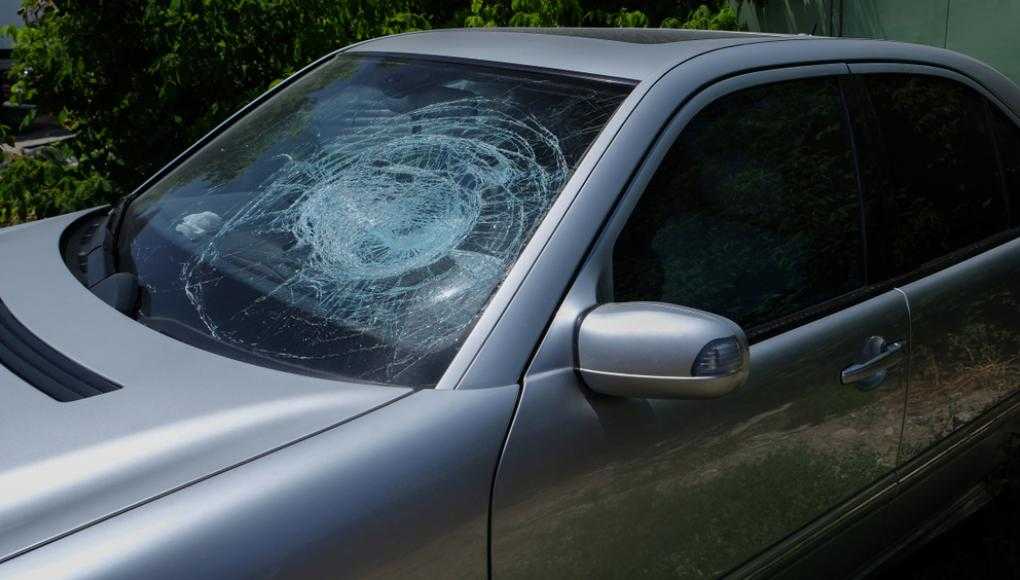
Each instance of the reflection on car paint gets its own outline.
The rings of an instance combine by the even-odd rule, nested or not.
[[[731,395],[711,401],[629,400],[593,395],[577,382],[550,373],[528,381],[500,470],[494,501],[494,574],[527,578],[542,574],[569,577],[599,577],[609,570],[621,577],[711,577],[723,574],[849,499],[896,467],[906,391],[907,364],[896,365],[876,391],[863,391],[840,383],[839,374],[872,331],[888,337],[905,337],[909,329],[904,297],[891,291],[839,314],[752,346],[749,383]]]
[[[912,321],[911,377],[904,431],[902,461],[910,460],[955,431],[974,420],[995,405],[1017,391],[1020,381],[1020,306],[1017,300],[1016,291],[1020,265],[999,259],[997,264],[978,256],[972,263],[935,275],[931,281],[923,280],[904,289],[910,298]]]

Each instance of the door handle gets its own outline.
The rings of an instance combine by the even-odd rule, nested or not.
[[[887,343],[883,337],[873,336],[868,339],[860,356],[860,361],[851,365],[843,370],[841,374],[841,383],[846,384],[856,384],[860,390],[870,390],[876,387],[885,379],[888,369],[895,365],[900,361],[904,345],[904,341],[898,341]]]

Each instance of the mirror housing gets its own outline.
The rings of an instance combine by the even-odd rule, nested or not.
[[[581,318],[577,334],[578,371],[585,382],[592,390],[606,395],[647,398],[706,399],[716,398],[730,393],[746,381],[749,370],[749,354],[746,336],[739,326],[726,318],[690,308],[658,302],[626,302],[603,304],[593,309]]]

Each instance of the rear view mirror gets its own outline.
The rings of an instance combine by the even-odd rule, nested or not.
[[[706,399],[720,397],[731,392],[743,383],[748,375],[748,349],[746,337],[740,327],[728,319],[691,308],[656,302],[607,303],[589,311],[581,320],[577,336],[578,370],[586,384],[593,390],[607,395],[648,398]]]

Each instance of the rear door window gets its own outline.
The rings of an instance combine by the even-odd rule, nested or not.
[[[883,183],[869,185],[882,199],[881,236],[882,278],[894,278],[914,271],[926,263],[966,248],[1008,228],[1009,208],[1004,195],[989,126],[985,98],[967,86],[945,78],[904,74],[873,74],[863,76],[861,80],[870,99],[876,131],[885,149],[871,158],[885,165]]]
[[[1006,199],[1011,211],[1011,227],[1020,226],[1020,128],[1004,113],[992,104],[990,107],[992,122],[1003,173],[1003,183],[1006,190]]]
[[[820,305],[863,286],[865,281],[859,198],[850,138],[837,79],[813,78],[754,87],[725,96],[702,110],[685,128],[649,184],[615,245],[613,267],[615,301],[646,300],[682,304],[728,317],[744,327],[760,334],[803,318]]]

